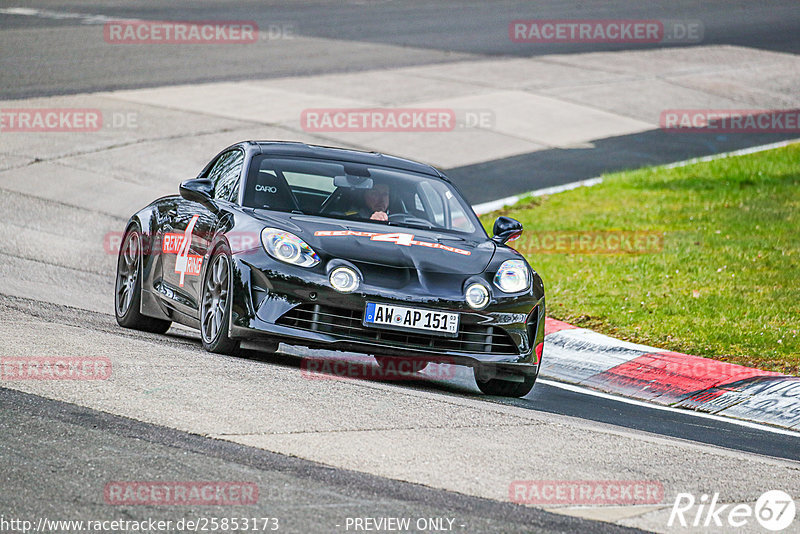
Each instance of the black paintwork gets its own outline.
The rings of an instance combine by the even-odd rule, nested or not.
[[[538,374],[539,361],[534,347],[544,342],[544,287],[535,271],[530,289],[520,294],[503,295],[491,282],[504,260],[525,258],[504,243],[504,238],[490,239],[475,217],[476,230],[471,234],[455,234],[436,230],[399,228],[376,222],[341,219],[242,207],[251,161],[260,156],[316,158],[400,169],[445,181],[458,192],[442,173],[426,165],[385,155],[291,143],[246,141],[225,149],[206,166],[197,179],[182,183],[181,195],[161,198],[133,215],[129,223],[142,229],[144,247],[141,310],[142,315],[174,321],[195,328],[199,327],[199,303],[205,272],[213,253],[223,244],[232,252],[233,294],[229,331],[233,339],[289,344],[455,363],[502,372]],[[460,340],[449,344],[432,335],[393,336],[386,330],[360,326],[360,315],[368,301],[461,313]],[[315,251],[322,261],[310,269],[277,261],[265,252],[258,236],[264,227],[275,227],[295,234]],[[239,191],[228,200],[215,198],[206,177],[219,157],[238,149],[243,160]],[[185,276],[182,288],[175,267],[176,255],[163,253],[165,234],[183,234],[196,215],[189,254],[203,258],[199,275]],[[416,239],[471,251],[468,256],[422,246],[406,246],[349,236],[318,237],[315,231],[342,230],[387,233],[400,231],[413,232]],[[340,294],[329,285],[328,272],[342,263],[355,268],[362,276],[363,284],[352,294]],[[491,290],[491,303],[479,312],[466,305],[464,294],[467,285],[479,280]],[[487,339],[500,339],[508,343],[502,351],[482,345]],[[516,221],[502,220],[499,227],[510,234],[520,230]],[[335,326],[303,322],[302,317],[328,318]]]

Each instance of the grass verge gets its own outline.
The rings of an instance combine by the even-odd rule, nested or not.
[[[532,267],[539,272],[545,282],[549,316],[637,343],[800,376],[800,143],[783,148],[669,169],[658,167],[604,175],[602,184],[543,197],[531,197],[480,218],[489,231],[498,214],[513,217],[524,223],[525,235],[511,245],[525,254]]]

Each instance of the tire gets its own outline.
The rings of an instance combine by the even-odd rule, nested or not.
[[[474,371],[476,382],[479,388],[484,394],[493,396],[514,397],[523,397],[529,393],[534,386],[537,376],[536,374],[523,375],[525,379],[521,382],[498,379],[479,380],[478,371],[476,368]]]
[[[388,369],[397,370],[399,361],[411,361],[412,367],[411,374],[423,371],[427,367],[429,362],[425,361],[405,358],[398,358],[387,356],[374,356],[379,366],[384,370]]]
[[[202,287],[200,307],[200,330],[202,343],[205,350],[214,353],[230,355],[238,354],[239,345],[238,341],[230,339],[229,334],[232,300],[232,279],[231,256],[229,251],[225,245],[221,245],[212,253],[209,267],[206,271]]]
[[[171,321],[145,316],[140,313],[142,277],[142,236],[137,226],[132,226],[126,233],[121,246],[118,258],[115,288],[115,317],[121,327],[154,333],[163,334],[171,327]]]

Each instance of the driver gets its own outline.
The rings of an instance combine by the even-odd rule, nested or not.
[[[379,221],[388,221],[388,210],[390,194],[390,190],[388,184],[382,183],[375,183],[371,189],[364,190],[363,195],[363,205],[358,211],[358,215],[361,217]]]

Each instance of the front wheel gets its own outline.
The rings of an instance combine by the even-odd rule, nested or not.
[[[479,375],[478,369],[474,369],[475,379],[480,390],[486,395],[512,397],[523,397],[529,393],[534,386],[537,376],[536,374],[525,374],[520,376],[521,381],[507,380],[496,378],[482,380]]]
[[[229,328],[232,300],[232,274],[230,253],[223,245],[213,253],[210,267],[206,271],[203,285],[200,314],[201,320],[201,336],[203,347],[210,352],[230,355],[236,353],[239,343],[229,338]]]

